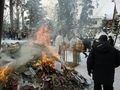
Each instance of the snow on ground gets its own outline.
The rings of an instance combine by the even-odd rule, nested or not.
[[[25,42],[27,40],[16,40],[4,39],[6,40],[2,40],[1,43],[12,43],[21,42]]]
[[[93,90],[93,82],[91,77],[89,75],[88,77],[87,71],[86,62],[87,58],[84,57],[86,56],[82,53],[80,53],[81,60],[80,65],[79,65],[74,69],[77,71],[88,80],[89,83],[91,84],[89,88],[87,89],[84,90]],[[88,52],[87,54],[89,54]]]
[[[87,89],[84,90],[93,90],[93,83],[92,78],[88,76],[87,72],[86,63],[87,57],[86,59],[83,53],[80,53],[81,60],[80,64],[76,67],[75,68],[76,72],[77,71],[88,80],[89,83],[91,83],[90,87]],[[120,90],[120,67],[119,67],[117,68],[116,69],[115,76],[114,89],[115,90]],[[27,40],[4,40],[6,41],[2,40],[2,42],[11,43],[21,42],[25,42]],[[72,53],[66,53],[68,54],[68,58],[66,59],[71,60],[72,60]],[[87,54],[89,54],[88,52]]]

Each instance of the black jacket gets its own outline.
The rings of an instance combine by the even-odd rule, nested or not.
[[[117,50],[107,42],[99,42],[95,44],[92,47],[92,49],[88,57],[87,62],[87,68],[88,72],[92,72],[93,74],[93,78],[94,82],[105,84],[110,84],[114,82],[114,79],[115,67],[118,67],[119,65],[119,54]]]

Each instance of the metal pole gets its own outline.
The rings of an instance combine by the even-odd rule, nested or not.
[[[1,49],[1,44],[2,32],[3,23],[3,19],[4,7],[4,0],[1,0],[0,3],[0,47]]]

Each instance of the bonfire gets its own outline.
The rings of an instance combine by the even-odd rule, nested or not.
[[[1,86],[0,90],[79,90],[83,89],[88,86],[87,80],[81,75],[78,75],[78,72],[76,71],[72,68],[70,68],[64,63],[60,60],[60,56],[59,55],[50,44],[50,40],[49,35],[50,31],[48,27],[45,25],[44,24],[36,34],[36,40],[32,41],[29,41],[28,45],[29,45],[39,51],[39,54],[38,52],[33,55],[33,58],[30,59],[25,62],[17,61],[17,59],[15,64],[14,65],[11,61],[10,63],[0,67],[0,76]],[[22,45],[18,46],[21,47],[16,49],[20,49],[21,49],[23,44],[22,42]],[[21,50],[17,50],[17,52],[16,53],[20,51]],[[35,51],[34,49],[33,51],[29,53],[31,53]],[[21,56],[19,55],[19,57],[23,57]],[[26,57],[30,57],[32,56],[28,56]]]

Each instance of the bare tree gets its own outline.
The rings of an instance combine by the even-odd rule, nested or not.
[[[2,27],[3,21],[3,17],[4,5],[4,0],[1,0],[0,7],[1,5],[0,12],[0,49],[1,47],[1,43],[2,31]]]
[[[11,30],[13,30],[13,4],[14,6],[13,1],[14,0],[10,0],[10,8],[9,6],[10,10],[10,20]]]

